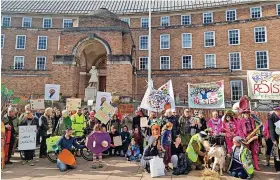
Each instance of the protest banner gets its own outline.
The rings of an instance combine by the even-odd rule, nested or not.
[[[270,100],[280,100],[280,71],[248,71],[247,73],[248,91],[248,95],[251,99]]]
[[[66,110],[70,111],[77,110],[78,107],[81,107],[81,99],[79,98],[67,98],[66,101]]]
[[[134,108],[133,104],[119,104],[118,109],[119,113],[123,115],[128,114],[133,114],[134,110]]]
[[[208,109],[225,108],[224,97],[224,81],[219,81],[217,82],[204,83],[196,84],[188,84],[188,100],[189,108],[202,108]]]
[[[45,104],[44,99],[38,99],[34,100],[30,100],[31,111],[32,110],[40,110],[45,109]]]
[[[18,146],[18,150],[35,150],[36,148],[36,139],[37,129],[36,125],[31,125],[33,126],[19,126],[19,135]]]
[[[110,119],[115,113],[115,108],[106,102],[104,102],[99,110],[98,110],[94,116],[103,123],[106,124],[107,124]]]
[[[58,101],[59,99],[60,89],[60,85],[52,84],[45,84],[45,98],[43,99],[48,100],[53,100]]]
[[[98,90],[96,98],[96,109],[95,109],[96,111],[99,110],[102,105],[105,101],[109,104],[110,104],[111,98],[111,93],[107,92],[99,92]]]

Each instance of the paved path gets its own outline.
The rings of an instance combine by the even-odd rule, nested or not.
[[[21,166],[19,157],[13,157],[14,163],[11,165],[6,165],[1,174],[3,179],[24,180],[28,180],[30,179],[35,180],[39,179],[41,180],[46,179],[57,180],[70,179],[85,180],[87,179],[96,180],[147,180],[152,179],[148,173],[144,172],[142,168],[140,168],[138,163],[130,163],[124,160],[124,158],[118,157],[108,157],[104,158],[104,166],[102,169],[92,170],[91,167],[92,162],[88,162],[81,158],[77,159],[78,168],[73,170],[69,170],[65,172],[61,172],[56,168],[56,164],[52,163],[46,159],[41,159],[35,158],[36,161],[35,166],[32,167],[27,164]],[[262,171],[255,174],[254,180],[280,180],[280,175],[274,173],[274,169],[272,167],[268,168],[261,165]],[[165,177],[161,177],[158,179],[167,180],[174,179],[195,180],[199,180],[201,176],[201,171],[191,171],[188,175],[180,176],[173,176],[171,172],[168,172]],[[231,180],[236,179],[227,175],[222,178],[224,180]]]

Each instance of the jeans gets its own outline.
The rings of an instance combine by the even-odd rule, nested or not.
[[[178,156],[176,155],[172,155],[171,158],[171,163],[172,163],[174,168],[177,168],[178,164]]]
[[[231,174],[234,178],[235,177],[243,179],[247,179],[248,177],[248,176],[244,169],[241,169],[231,172]]]
[[[62,172],[67,170],[68,169],[75,169],[76,167],[77,166],[72,166],[64,164],[63,162],[58,159],[57,160],[57,166],[60,170]]]

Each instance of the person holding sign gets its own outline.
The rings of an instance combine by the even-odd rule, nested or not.
[[[41,116],[39,120],[39,124],[41,132],[42,138],[42,139],[40,147],[40,153],[39,157],[42,158],[46,158],[47,153],[47,149],[46,140],[53,132],[52,131],[52,127],[53,125],[51,117],[53,112],[53,109],[49,107],[50,108],[46,108],[44,115]]]
[[[117,130],[115,126],[113,125],[111,128],[111,132],[109,134],[111,138],[111,144],[109,150],[109,155],[112,156],[113,154],[112,150],[113,151],[114,149],[114,155],[119,155],[120,153],[121,146],[118,146],[119,142],[118,143],[114,141],[116,141],[116,137],[121,137],[119,132]],[[123,142],[120,142],[120,144],[121,143]],[[121,140],[121,138],[119,139]]]

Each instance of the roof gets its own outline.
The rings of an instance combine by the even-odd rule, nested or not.
[[[19,13],[33,13],[56,14],[79,14],[89,14],[96,10],[101,8],[105,8],[114,13],[119,14],[125,14],[144,13],[148,12],[148,0],[1,0],[1,4],[2,12]],[[178,11],[194,9],[203,8],[207,8],[225,6],[236,4],[240,4],[258,2],[266,0],[152,0],[152,5],[151,7],[153,12],[157,12]]]

